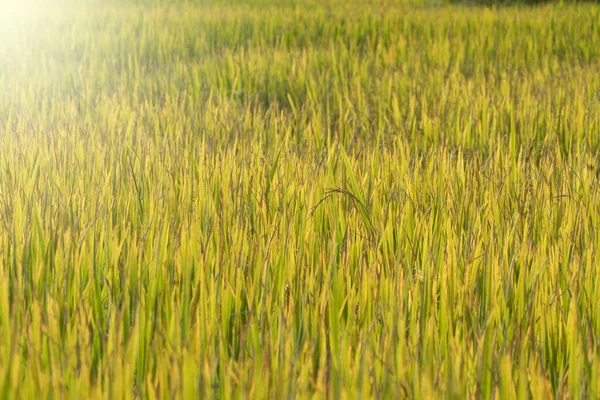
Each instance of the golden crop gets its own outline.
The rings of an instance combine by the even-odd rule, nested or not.
[[[557,5],[492,9],[383,1],[344,1],[206,0],[198,4],[165,1],[151,3],[81,1],[6,15],[0,28],[0,398],[417,398],[599,398],[600,379],[600,5]]]

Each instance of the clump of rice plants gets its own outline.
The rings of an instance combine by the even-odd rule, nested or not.
[[[600,7],[596,5],[548,5],[540,8],[468,9],[383,1],[277,2],[273,0],[205,1],[199,4],[165,1],[148,3],[76,1],[5,14],[0,25],[0,370],[2,398],[518,398],[594,398],[599,396],[600,274],[600,166]]]

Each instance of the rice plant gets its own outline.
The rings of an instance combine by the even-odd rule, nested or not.
[[[0,328],[0,389],[2,398],[472,398],[600,398],[600,234],[600,6],[552,4],[539,7],[475,8],[382,0],[322,1],[229,0],[126,2],[65,1],[39,2],[0,8]]]

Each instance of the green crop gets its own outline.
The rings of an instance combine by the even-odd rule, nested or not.
[[[0,23],[0,398],[471,398],[600,398],[600,5],[554,5],[492,9],[390,1],[243,0],[189,2],[98,2],[83,0],[39,3],[37,7],[4,9]]]

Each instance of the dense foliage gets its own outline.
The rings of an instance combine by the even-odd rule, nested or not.
[[[320,397],[430,398],[434,395],[458,398],[599,397],[600,367],[600,234],[599,150],[600,140],[600,7],[591,5],[504,9],[445,7],[367,1],[337,2],[252,0],[193,4],[88,3],[8,13],[0,25],[0,386],[3,397],[42,398]]]

